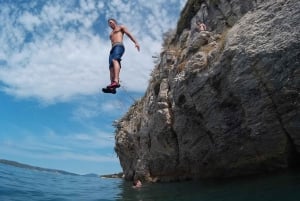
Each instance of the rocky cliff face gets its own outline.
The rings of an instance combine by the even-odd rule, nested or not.
[[[299,162],[300,144],[300,100],[300,0],[248,0],[189,0],[183,11],[175,32],[167,34],[164,45],[164,49],[154,70],[145,96],[134,104],[125,116],[116,123],[116,142],[115,149],[119,157],[126,179],[141,177],[147,180],[176,180],[193,178],[226,177],[251,174],[287,168]],[[196,21],[205,21],[209,31],[198,32]]]

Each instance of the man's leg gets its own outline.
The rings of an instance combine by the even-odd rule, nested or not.
[[[114,80],[114,67],[111,67],[109,68],[110,72],[110,78],[111,84]]]
[[[119,84],[119,79],[120,69],[120,65],[118,61],[113,59],[113,80],[111,80]]]
[[[119,80],[120,69],[120,65],[118,61],[119,60],[112,60],[113,65],[110,69],[110,74],[111,84],[106,87],[109,88],[118,88],[120,87]]]

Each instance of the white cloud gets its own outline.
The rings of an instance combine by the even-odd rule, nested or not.
[[[65,153],[55,156],[53,156],[49,157],[53,159],[70,160],[84,161],[95,162],[113,162],[117,163],[119,162],[117,157],[112,155],[107,155],[105,156],[97,154],[88,154],[90,155],[85,154],[81,154],[75,153],[65,152]]]
[[[90,12],[95,9],[95,3],[97,3],[93,0],[80,0],[80,4],[81,8],[82,9],[86,12]]]
[[[103,3],[105,2],[98,1],[97,4],[97,9],[100,10],[104,9],[105,4]]]
[[[28,31],[33,31],[34,27],[40,25],[41,21],[39,17],[35,16],[32,14],[28,12],[25,12],[20,18],[20,23],[23,24]]]
[[[68,101],[76,96],[97,94],[100,88],[107,85],[109,81],[108,58],[110,47],[110,40],[102,37],[110,31],[108,27],[98,31],[97,35],[92,27],[101,16],[106,25],[106,17],[114,17],[126,25],[138,40],[141,46],[141,51],[137,52],[130,40],[125,40],[126,50],[122,63],[121,80],[128,91],[144,91],[148,83],[150,72],[154,66],[151,56],[160,50],[162,33],[170,28],[176,26],[177,16],[168,12],[169,6],[181,4],[187,0],[175,0],[167,2],[159,0],[151,1],[142,0],[125,2],[121,0],[103,1],[81,0],[79,6],[74,8],[74,1],[45,1],[41,8],[34,4],[28,4],[29,8],[21,11],[17,4],[2,4],[0,20],[0,43],[2,47],[0,51],[1,60],[5,61],[0,67],[0,80],[3,84],[0,90],[19,98],[35,98],[47,103],[51,103],[59,101]],[[9,14],[13,11],[14,15]]]
[[[41,150],[35,149],[34,150],[39,152],[37,152],[33,154],[33,150],[25,149],[20,149],[20,147],[12,146],[11,144],[7,144],[1,143],[1,146],[0,151],[4,150],[6,155],[10,155],[13,156],[17,155],[18,157],[36,159],[48,160],[48,164],[52,162],[49,160],[59,160],[64,161],[69,160],[85,162],[89,161],[90,162],[112,162],[119,163],[118,159],[115,155],[110,153],[108,154],[91,153],[83,153],[85,154],[79,153],[66,151],[56,152],[50,152],[51,150],[48,152],[42,152]],[[62,168],[61,165],[60,168]]]
[[[102,111],[99,103],[95,101],[84,101],[83,103],[79,105],[75,110],[74,108],[73,115],[73,119],[76,120],[81,120],[85,121],[86,119],[90,119],[96,117],[101,114]]]
[[[62,135],[61,133],[56,133],[49,129],[47,132],[43,133],[38,136],[28,133],[25,135],[19,135],[19,141],[12,140],[9,136],[3,137],[0,143],[0,150],[5,150],[5,155],[15,155],[22,156],[26,158],[56,159],[66,160],[99,161],[105,162],[106,161],[115,161],[117,160],[113,153],[107,152],[108,150],[112,150],[114,146],[114,139],[112,134],[97,130],[92,133],[87,134],[85,133],[74,133],[66,135]],[[22,141],[22,143],[18,142]]]

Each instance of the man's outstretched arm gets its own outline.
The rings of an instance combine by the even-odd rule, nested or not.
[[[122,29],[125,34],[130,38],[135,45],[135,46],[138,50],[139,52],[140,48],[140,47],[137,41],[136,40],[133,36],[128,30],[125,26],[122,26]]]

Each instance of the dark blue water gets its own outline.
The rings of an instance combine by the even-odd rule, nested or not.
[[[296,171],[269,176],[247,178],[236,180],[172,183],[144,184],[142,188],[138,189],[133,189],[130,182],[126,182],[120,179],[103,179],[96,177],[73,176],[28,170],[0,164],[0,201],[74,201],[78,200],[87,201],[180,201],[300,201],[300,173]]]

